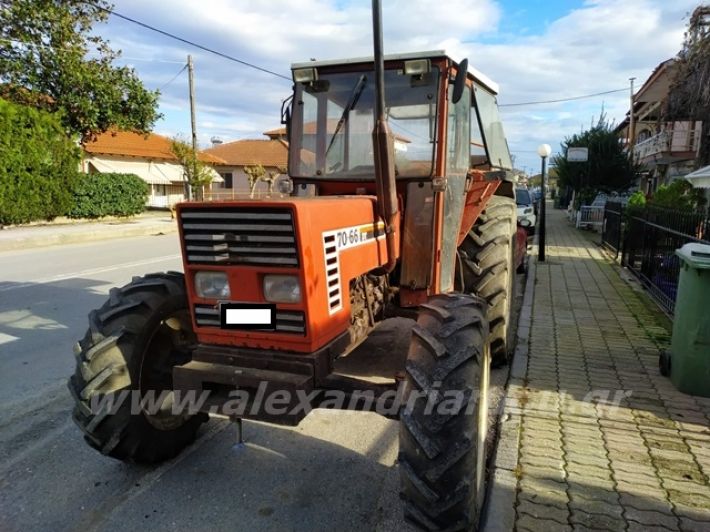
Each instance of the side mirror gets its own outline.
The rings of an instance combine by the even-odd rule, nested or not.
[[[457,104],[460,100],[463,93],[467,76],[468,64],[468,59],[466,58],[460,62],[457,73],[454,83],[454,87],[452,97],[452,103]]]
[[[282,102],[281,111],[281,124],[286,126],[286,137],[288,142],[290,143],[291,117],[291,111],[293,99],[293,95],[291,95]]]

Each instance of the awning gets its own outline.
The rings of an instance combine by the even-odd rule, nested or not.
[[[160,171],[155,170],[155,164],[143,161],[123,161],[100,159],[102,158],[93,158],[86,159],[96,170],[102,173],[122,173],[135,174],[149,184],[171,185],[171,180]]]
[[[177,183],[183,183],[184,179],[183,170],[182,166],[174,163],[165,162],[161,163],[150,163],[150,170],[151,174],[160,176],[165,179],[167,179],[174,184]],[[223,182],[224,180],[214,169],[210,168],[209,170],[212,175],[212,182]]]
[[[96,170],[102,173],[128,173],[135,174],[149,184],[162,185],[180,184],[184,183],[183,169],[179,164],[168,162],[158,162],[135,160],[136,161],[122,160],[113,160],[93,157],[87,158],[87,162],[94,166]],[[224,182],[223,178],[214,170],[210,168],[213,182]]]
[[[685,177],[694,187],[699,188],[710,188],[710,166],[706,166],[686,175]]]

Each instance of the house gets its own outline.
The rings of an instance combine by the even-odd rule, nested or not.
[[[633,95],[633,131],[629,115],[617,126],[616,131],[629,150],[633,150],[633,155],[636,161],[641,164],[644,172],[639,187],[644,193],[651,194],[661,185],[667,184],[675,178],[687,176],[695,167],[700,145],[702,122],[693,119],[669,121],[665,119],[665,114],[671,88],[678,69],[676,59],[670,59],[659,64],[638,91]]]
[[[304,124],[301,136],[301,142],[302,148],[308,152],[313,153],[317,151],[316,143],[317,135],[317,125],[315,121],[311,121]],[[278,140],[288,145],[286,128],[283,127],[264,132],[264,135],[268,137],[272,140]],[[396,151],[400,150],[407,151],[407,144],[411,144],[411,140],[397,132],[393,132],[394,147]],[[327,118],[327,135],[333,135],[338,127],[339,120],[335,118]]]
[[[213,147],[202,152],[224,160],[214,165],[215,169],[223,179],[222,189],[214,187],[208,196],[212,199],[227,199],[250,194],[248,177],[244,170],[247,166],[262,165],[267,173],[286,175],[288,165],[288,144],[286,128],[282,127],[264,132],[266,139],[246,139],[223,143],[217,139],[213,139]],[[315,122],[309,122],[303,125],[301,158],[315,162],[317,129]],[[410,140],[400,135],[395,134],[394,139],[395,149],[405,149]],[[256,196],[269,192],[269,185],[263,181],[256,184],[255,192]],[[327,130],[330,135],[335,133],[339,121],[335,119],[328,119]]]
[[[151,186],[147,205],[153,207],[168,207],[185,199],[185,184],[182,167],[171,150],[172,139],[156,134],[143,134],[121,131],[109,131],[99,135],[92,141],[85,143],[82,171],[86,173],[130,173],[138,176]],[[212,165],[223,164],[225,161],[213,155],[202,152],[197,157],[202,161]],[[212,183],[213,187],[224,181],[215,170]]]
[[[220,175],[223,180],[221,188],[213,187],[210,195],[214,199],[227,199],[231,197],[249,195],[250,191],[248,177],[244,170],[245,167],[260,165],[264,167],[265,171],[277,174],[285,174],[288,162],[288,144],[285,138],[285,129],[282,136],[265,134],[269,139],[246,139],[225,143],[213,140],[213,147],[205,150],[201,153],[220,159],[220,163],[215,164],[214,168]],[[268,183],[260,182],[255,187],[256,194],[266,193],[269,189]]]

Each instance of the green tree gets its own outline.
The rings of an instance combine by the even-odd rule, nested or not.
[[[19,103],[30,104],[52,111],[62,111],[62,122],[67,131],[78,135],[85,141],[112,127],[139,132],[149,131],[160,116],[157,110],[158,91],[148,91],[131,68],[114,66],[113,62],[121,53],[109,48],[109,43],[91,31],[94,24],[106,21],[111,5],[103,0],[0,0],[0,79],[4,84],[0,93],[2,97]]]
[[[588,195],[592,195],[599,191],[609,192],[626,190],[632,185],[639,171],[639,167],[629,159],[611,125],[607,122],[606,117],[602,114],[597,124],[587,131],[567,137],[561,145],[561,154],[553,158],[558,178],[558,186],[562,187],[569,186],[574,190]],[[589,162],[570,162],[565,158],[568,147],[587,147],[589,151]]]
[[[78,147],[65,133],[60,122],[60,117],[55,114],[30,107],[9,102],[0,98],[0,224],[18,224],[43,219],[50,220],[67,212],[71,206],[73,189],[76,183],[80,156]]]
[[[176,157],[183,168],[183,172],[186,183],[192,189],[192,197],[201,200],[203,196],[203,187],[210,185],[214,175],[212,167],[199,159],[199,155],[192,147],[192,146],[177,136],[172,140],[171,147],[171,151]]]

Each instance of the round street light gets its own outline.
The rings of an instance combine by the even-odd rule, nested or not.
[[[546,159],[551,155],[551,147],[547,144],[541,144],[536,151],[541,158],[541,192],[539,214],[540,212],[540,226],[538,238],[539,249],[538,250],[538,262],[545,262],[546,211]]]

